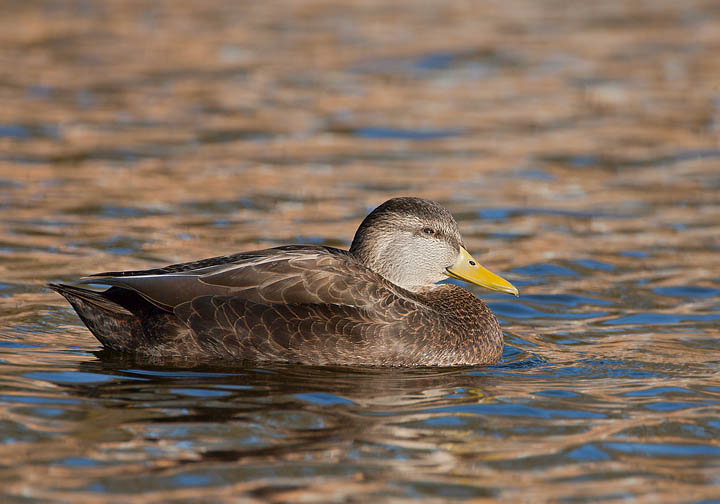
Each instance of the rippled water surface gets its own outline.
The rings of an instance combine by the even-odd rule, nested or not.
[[[720,502],[720,3],[708,0],[636,2],[195,2],[64,1],[4,2],[0,32],[0,502],[17,502],[442,502],[458,500],[548,502]],[[469,250],[520,288],[520,299],[475,289],[502,320],[506,343],[503,361],[496,366],[458,369],[366,369],[289,366],[161,367],[105,354],[68,305],[43,285],[98,271],[149,267],[248,249],[301,242],[347,247],[362,216],[389,197],[410,194],[436,199],[454,212]]]

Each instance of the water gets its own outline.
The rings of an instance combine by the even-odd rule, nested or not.
[[[537,502],[720,502],[720,109],[718,47],[720,43],[720,9],[712,1],[579,4],[561,1],[406,4],[175,2],[140,5],[111,1],[92,3],[72,1],[7,3],[0,19],[0,428],[0,499],[4,502],[381,502],[514,501]],[[439,200],[456,214],[468,250],[521,289],[520,299],[476,289],[501,319],[506,341],[503,361],[496,366],[458,369],[367,369],[288,366],[160,367],[105,354],[66,303],[43,284],[109,269],[144,268],[242,250],[303,241],[347,247],[361,218],[384,199],[405,193]]]

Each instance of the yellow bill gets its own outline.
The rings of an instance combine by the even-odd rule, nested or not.
[[[483,267],[462,247],[460,247],[460,253],[455,263],[446,269],[447,274],[452,277],[458,279],[478,285],[491,290],[509,293],[518,296],[518,289],[506,280]]]

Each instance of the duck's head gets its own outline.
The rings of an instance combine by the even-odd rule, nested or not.
[[[356,232],[350,251],[358,260],[391,282],[410,291],[420,291],[430,288],[439,281],[452,277],[482,286],[489,289],[518,295],[518,291],[512,284],[481,266],[464,248],[457,224],[449,211],[433,201],[412,197],[390,198],[366,217]]]

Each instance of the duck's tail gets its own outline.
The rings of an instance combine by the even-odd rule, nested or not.
[[[83,322],[104,347],[115,350],[124,351],[133,351],[137,343],[137,336],[143,334],[142,324],[138,317],[108,296],[107,291],[98,291],[71,285],[50,283],[48,287],[65,297],[75,310]]]

